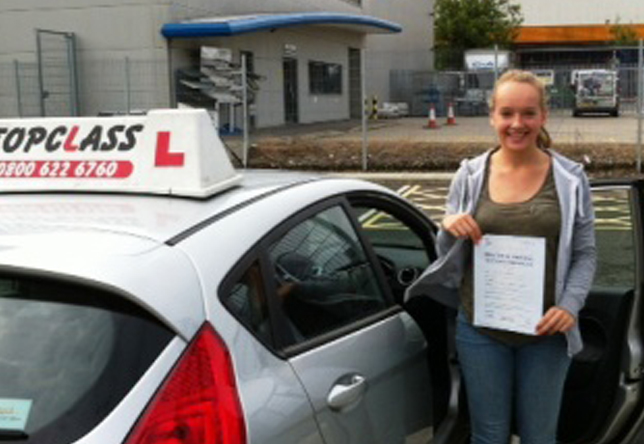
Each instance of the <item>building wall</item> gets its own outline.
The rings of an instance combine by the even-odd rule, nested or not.
[[[223,47],[232,49],[236,60],[241,51],[251,51],[253,55],[255,73],[264,77],[259,83],[259,91],[257,99],[257,126],[262,127],[278,126],[284,123],[283,59],[285,45],[294,45],[297,51],[292,57],[298,60],[298,87],[299,121],[301,123],[347,119],[349,115],[348,46],[361,46],[363,37],[359,34],[348,32],[299,28],[291,28],[267,32],[250,34],[224,38],[203,39],[196,41],[178,41],[173,44],[173,64],[176,68],[187,67],[198,63],[197,54],[201,46]],[[308,61],[318,61],[340,64],[342,68],[342,94],[314,95],[309,92]]]
[[[180,2],[172,2],[172,19],[177,20],[195,18],[211,15],[237,15],[253,13],[278,13],[301,12],[322,12],[361,13],[362,9],[356,0],[230,0],[184,0]]]
[[[356,0],[273,0],[269,2],[257,0],[220,0],[217,4],[215,12],[211,0],[191,0],[184,6],[175,6],[173,12],[177,18],[193,18],[210,14],[225,15],[247,14],[249,10],[260,13],[317,12],[328,11],[355,14],[365,14],[397,23],[403,25],[403,32],[399,34],[368,35],[366,62],[368,77],[367,91],[369,95],[376,95],[383,100],[388,100],[390,68],[427,70],[434,66],[430,51],[433,41],[433,32],[430,14],[433,8],[433,0],[402,0],[395,2],[384,0],[361,0],[361,4]]]
[[[93,57],[112,54],[148,55],[149,51],[164,50],[165,41],[159,33],[160,26],[165,22],[167,6],[153,0],[46,0],[1,0],[0,5],[0,60],[33,58],[36,50],[35,28],[76,33],[78,40],[78,51],[91,53]]]
[[[513,3],[521,5],[524,18],[523,26],[546,26],[600,24],[613,23],[618,17],[622,24],[635,23],[644,23],[644,9],[641,2],[636,0],[568,0],[564,1],[558,0],[514,0]]]
[[[624,48],[622,43],[615,42],[615,24],[628,26],[636,38],[644,38],[644,10],[640,1],[626,0],[570,0],[566,1],[546,0],[533,1],[529,0],[512,0],[520,5],[524,16],[524,22],[515,40],[518,64],[523,67],[540,67],[547,66],[563,68],[578,67],[614,67],[618,64],[629,65],[637,62],[637,52],[635,48]]]
[[[366,67],[369,74],[367,89],[368,95],[376,95],[383,101],[389,100],[390,94],[390,73],[391,69],[427,71],[433,69],[434,63],[431,49],[434,43],[433,32],[433,13],[434,0],[367,0],[365,7],[365,12],[370,15],[386,19],[402,25],[403,30],[400,34],[368,35],[367,40]]]
[[[163,24],[184,19],[257,13],[304,12],[326,11],[355,14],[366,14],[401,24],[404,33],[369,36],[367,42],[363,34],[334,27],[289,28],[270,33],[251,34],[220,40],[217,45],[256,52],[256,71],[267,76],[258,100],[259,126],[269,126],[283,123],[283,93],[282,58],[285,42],[297,45],[300,122],[348,118],[349,114],[349,77],[348,48],[368,48],[366,54],[368,93],[388,100],[390,69],[429,69],[432,65],[429,49],[432,45],[431,12],[433,0],[401,0],[395,3],[382,0],[344,0],[23,0],[0,0],[0,64],[9,65],[16,60],[36,66],[36,45],[35,28],[72,33],[76,36],[81,112],[90,115],[100,112],[125,109],[123,104],[131,100],[136,108],[167,106],[171,104],[167,41],[159,34]],[[308,60],[342,64],[343,90],[342,95],[313,95],[309,93]],[[193,63],[189,54],[179,54],[182,47],[199,45],[199,42],[177,41],[172,43],[173,64]],[[127,71],[135,84],[126,94],[125,87]]]
[[[166,56],[166,42],[158,31],[167,20],[168,6],[153,0],[3,0],[0,3],[0,63],[6,64],[17,61],[24,66],[34,68],[22,70],[28,73],[34,73],[37,56],[36,29],[73,33],[76,39],[76,51],[81,114],[93,115],[102,112],[126,109],[125,87],[126,58],[130,61],[133,75],[131,97],[133,106],[140,108],[168,106],[169,102]],[[43,47],[44,64],[57,63],[56,58],[63,59],[62,45],[49,45],[53,38],[47,38]],[[24,94],[29,95],[38,85],[26,77]],[[63,72],[63,68],[48,71],[54,75]],[[58,79],[46,79],[55,84]]]

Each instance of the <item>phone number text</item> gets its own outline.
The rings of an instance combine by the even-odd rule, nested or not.
[[[133,171],[133,164],[129,161],[0,161],[0,177],[5,178],[100,178],[123,179],[129,177]]]

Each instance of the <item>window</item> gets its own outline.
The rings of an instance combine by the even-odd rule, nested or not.
[[[363,205],[357,204],[354,208],[360,224],[375,251],[392,292],[396,301],[402,304],[406,288],[417,279],[430,262],[430,258],[427,247],[418,233],[411,227],[389,211],[370,205]]]
[[[310,94],[342,94],[342,66],[339,64],[335,64],[313,61],[309,61],[309,90]]]
[[[269,247],[269,255],[276,277],[276,292],[286,318],[291,324],[291,345],[310,339],[363,319],[384,309],[389,305],[383,296],[371,264],[368,260],[348,217],[341,207],[336,206],[315,215],[292,228]]]
[[[232,286],[231,290],[223,299],[224,304],[231,312],[235,316],[251,331],[262,340],[270,344],[272,343],[272,336],[270,328],[268,306],[263,284],[261,269],[258,262],[254,262]]]
[[[170,330],[137,305],[114,294],[91,288],[50,281],[5,276],[0,278],[0,324],[2,328],[0,339],[0,371],[2,375],[2,398],[32,401],[24,437],[9,438],[7,433],[0,433],[2,440],[25,443],[62,444],[78,441],[111,413],[158,357],[174,336]]]
[[[597,253],[597,268],[594,285],[598,287],[609,288],[634,288],[635,282],[635,254],[633,232],[633,225],[629,190],[625,189],[613,188],[615,189],[599,189],[593,190],[593,200],[595,212],[595,222]]]

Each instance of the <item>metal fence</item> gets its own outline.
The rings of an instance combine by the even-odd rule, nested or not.
[[[415,71],[393,70],[390,77],[391,100],[395,102],[405,102],[409,104],[410,114],[414,116],[427,116],[430,105],[434,105],[437,117],[446,115],[449,104],[453,106],[456,114],[462,116],[484,115],[488,113],[488,104],[495,80],[495,71],[487,71],[470,72],[464,71]],[[559,68],[541,66],[530,69],[536,71],[552,71],[553,83],[547,87],[551,112],[562,114],[571,113],[575,103],[575,95],[571,83],[573,71],[580,69],[591,69],[587,67],[574,66]],[[618,76],[618,88],[620,100],[620,113],[625,114],[635,114],[638,92],[638,65],[622,65],[616,69]]]
[[[37,39],[37,62],[38,68],[36,72],[38,83],[40,114],[48,116],[69,116],[79,115],[76,55],[76,39],[74,34],[70,33],[38,29],[36,33]],[[16,79],[19,83],[23,76],[17,74]]]
[[[0,64],[0,117],[13,117],[23,115],[20,106],[19,98],[21,94],[19,84],[16,83],[16,79],[19,78],[17,62],[15,63],[8,63]]]
[[[11,99],[11,103],[16,107],[2,110],[9,115],[16,115],[22,117],[33,117],[40,116],[42,112],[41,108],[39,76],[37,63],[21,63],[17,61],[12,65],[14,69],[11,78],[15,86],[15,94]]]
[[[150,109],[167,107],[170,105],[167,67],[164,61],[157,60],[134,60],[126,57],[117,59],[103,59],[87,61],[79,65],[80,92],[79,92],[82,114],[86,115],[139,113]]]
[[[77,113],[73,110],[69,97],[73,95],[64,61],[49,62],[50,66],[43,71],[43,87],[41,87],[37,62],[14,61],[0,64],[0,117],[18,117],[72,115],[122,114],[169,106],[171,102],[167,66],[163,60],[140,60],[127,58],[80,60],[77,69]],[[434,105],[437,116],[445,116],[451,103],[457,116],[474,116],[488,114],[487,104],[495,81],[495,72],[389,70],[389,102],[407,103],[410,116],[427,116],[430,105]],[[284,85],[279,76],[268,76],[268,72],[279,73],[283,68],[284,59],[261,57],[255,57],[253,62],[259,78],[258,82],[263,100],[252,105],[253,113],[260,109],[270,120],[266,126],[272,126],[281,120],[278,116],[284,113]],[[570,113],[574,103],[574,93],[571,87],[572,71],[583,67],[575,66],[552,68],[545,65],[530,69],[553,71],[553,83],[548,88],[551,110],[555,113]],[[617,68],[618,73],[621,114],[636,113],[638,69],[637,65],[622,65]],[[338,115],[337,98],[304,94],[308,85],[295,86],[300,90],[299,114],[304,124],[308,121],[304,111],[308,102],[316,101],[314,108],[329,115],[317,116],[323,120]],[[347,117],[359,118],[360,90],[359,62],[352,59],[347,67],[348,91],[342,93],[349,95]],[[372,85],[367,82],[366,93],[370,98]],[[204,96],[203,105],[210,103]]]
[[[0,117],[70,116],[75,114],[89,116],[103,114],[124,114],[169,106],[169,89],[167,77],[167,66],[163,61],[133,60],[126,58],[113,59],[85,60],[77,65],[77,88],[72,90],[66,67],[57,62],[45,61],[49,66],[47,70],[43,70],[43,87],[39,78],[38,62],[15,61],[8,63],[0,63]]]

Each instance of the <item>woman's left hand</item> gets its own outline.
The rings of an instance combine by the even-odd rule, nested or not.
[[[566,310],[556,306],[549,309],[537,325],[536,331],[538,335],[551,335],[562,332],[566,332],[570,330],[574,327],[576,320],[574,316]]]

